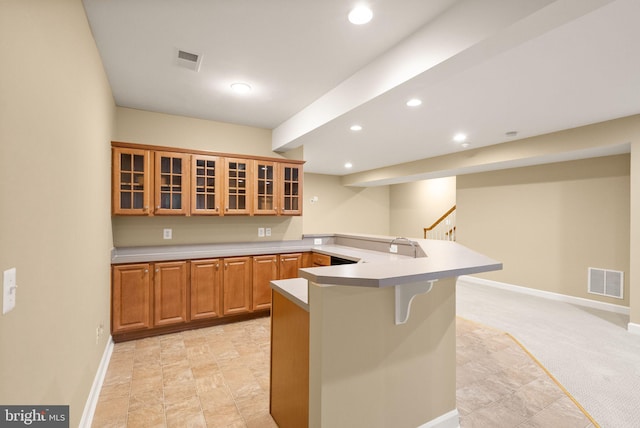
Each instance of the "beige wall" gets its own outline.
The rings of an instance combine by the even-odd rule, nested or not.
[[[113,140],[117,141],[218,152],[274,157],[283,157],[271,150],[271,130],[253,127],[165,114],[134,109],[118,107],[116,111],[116,130]]]
[[[631,161],[630,190],[630,211],[631,215],[630,236],[630,269],[629,282],[631,291],[630,296],[630,322],[640,326],[640,141],[636,141],[632,143],[630,161]],[[638,331],[638,327],[633,330]]]
[[[17,267],[17,306],[13,311],[0,316],[0,404],[49,404],[70,405],[71,426],[78,425],[109,334],[109,253],[112,245],[109,213],[110,193],[110,142],[115,108],[108,83],[80,0],[5,0],[0,3],[0,125],[0,227],[0,271]],[[105,334],[96,342],[96,327],[104,325]]]
[[[446,177],[436,179],[416,181],[411,183],[399,184],[390,186],[390,234],[396,236],[423,238],[425,227],[429,227],[456,203],[456,177]]]
[[[305,174],[304,191],[304,220],[303,230],[305,234],[346,232],[389,235],[389,186],[362,188],[341,186],[340,177],[318,174]],[[319,198],[317,202],[310,202],[315,195]]]
[[[359,427],[373,428],[394,427],[419,427],[456,409],[455,393],[455,278],[446,278],[438,280],[429,293],[415,296],[411,303],[410,314],[406,324],[395,325],[394,287],[325,286],[309,283],[310,320],[309,331],[309,423],[310,428]]]
[[[457,177],[457,236],[460,243],[503,262],[504,270],[482,275],[493,280],[578,297],[629,306],[629,288],[630,160],[629,155],[614,156],[461,176]],[[621,270],[625,273],[624,300],[587,294],[587,267]]]
[[[186,217],[164,216],[138,218],[134,217],[121,216],[113,218],[113,235],[114,245],[118,247],[148,245],[167,245],[278,240],[300,239],[302,232],[302,217],[243,216],[213,217]],[[227,153],[274,157],[278,158],[284,156],[271,151],[271,130],[219,122],[118,107],[116,115],[116,131],[113,139],[117,141]],[[272,237],[258,237],[258,227],[272,228]],[[163,228],[172,228],[173,240],[163,240]],[[300,159],[303,154],[300,150],[289,154],[291,158]]]

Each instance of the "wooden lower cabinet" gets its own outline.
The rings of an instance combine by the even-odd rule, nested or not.
[[[179,262],[154,263],[154,325],[156,327],[187,322],[187,261],[181,261]]]
[[[279,279],[286,279],[295,278],[299,277],[298,270],[303,267],[303,257],[302,253],[293,253],[291,254],[283,254],[279,256],[280,262],[279,275]]]
[[[199,320],[216,318],[222,316],[220,307],[222,288],[222,259],[212,259],[208,260],[198,260],[190,262],[191,269],[190,288],[190,320]]]
[[[252,310],[270,309],[271,305],[271,290],[270,281],[279,279],[278,259],[278,255],[267,255],[263,256],[253,256],[252,306]]]
[[[111,332],[116,342],[226,322],[233,317],[239,320],[261,315],[271,308],[271,281],[298,277],[298,270],[306,265],[311,259],[310,253],[291,253],[293,254],[251,256],[117,265],[112,265],[112,305]]]
[[[251,257],[234,257],[224,259],[223,282],[223,315],[230,315],[250,312],[252,303],[251,294],[252,290]]]
[[[151,326],[151,300],[152,302],[150,274],[151,264],[139,264],[114,266],[112,270],[112,333],[120,333],[150,328]]]

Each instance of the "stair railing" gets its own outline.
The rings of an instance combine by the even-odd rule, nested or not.
[[[451,241],[456,241],[456,224],[455,220],[456,214],[456,204],[452,207],[429,227],[424,228],[424,239],[435,239]]]

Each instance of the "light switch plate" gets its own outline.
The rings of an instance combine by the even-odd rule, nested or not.
[[[3,277],[3,315],[10,311],[15,307],[16,301],[16,268],[12,268],[5,271]]]
[[[271,236],[271,228],[266,228],[265,231],[266,236],[269,237]]]
[[[163,231],[163,238],[167,240],[173,239],[172,238],[172,229],[168,228],[165,228]]]
[[[258,237],[264,237],[265,235],[265,229],[263,227],[259,227],[261,228],[258,228]]]

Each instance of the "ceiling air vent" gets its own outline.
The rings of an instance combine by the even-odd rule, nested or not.
[[[177,61],[178,65],[191,70],[198,72],[200,67],[202,57],[201,55],[181,50],[177,50]]]
[[[623,295],[624,275],[622,271],[592,268],[588,268],[588,293],[595,294],[622,299]]]

